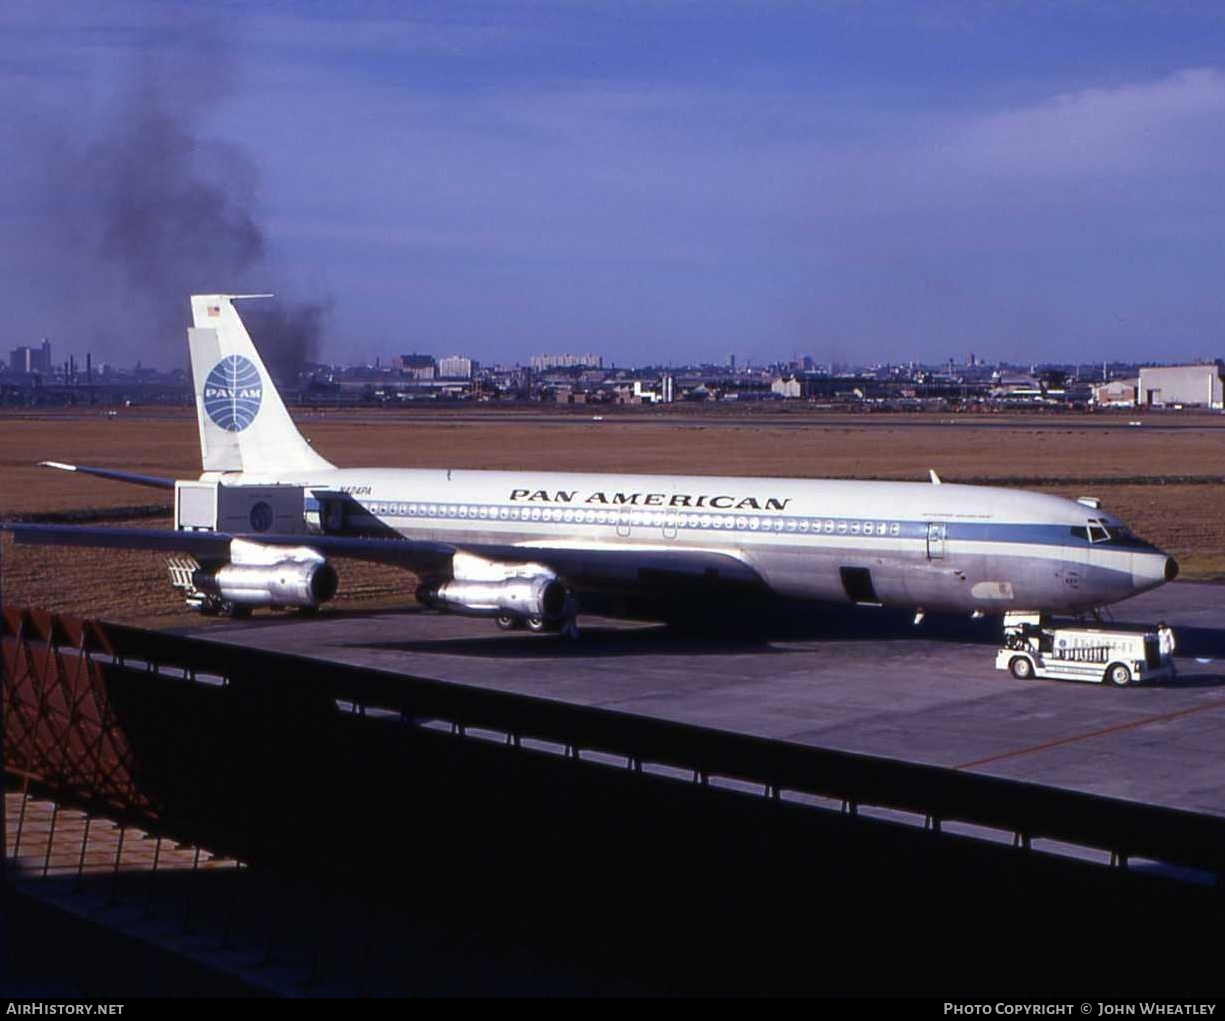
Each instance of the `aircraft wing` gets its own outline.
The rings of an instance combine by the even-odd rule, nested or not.
[[[752,566],[732,554],[718,550],[682,549],[644,545],[627,546],[563,544],[524,545],[438,542],[398,538],[327,535],[275,535],[22,523],[0,523],[0,530],[11,532],[17,544],[153,550],[169,553],[188,553],[202,560],[228,560],[230,540],[238,538],[266,545],[312,548],[325,555],[341,556],[400,566],[417,572],[446,571],[451,557],[460,550],[496,561],[542,563],[576,588],[629,589],[675,585],[709,584],[756,588],[765,584]]]
[[[51,461],[41,461],[38,466],[90,475],[147,487],[174,490],[175,480],[171,478],[166,478],[97,467],[81,466]]]

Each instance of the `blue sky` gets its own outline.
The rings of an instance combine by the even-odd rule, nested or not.
[[[542,2],[538,3],[55,3],[8,0],[0,12],[0,93],[14,116],[0,127],[0,283],[9,315],[2,349],[48,334],[61,351],[93,349],[115,360],[179,364],[186,289],[276,290],[288,300],[324,303],[323,357],[349,360],[416,350],[510,361],[547,351],[594,350],[617,362],[790,358],[796,352],[845,361],[986,357],[1019,360],[1177,359],[1225,355],[1225,9],[1209,3]]]

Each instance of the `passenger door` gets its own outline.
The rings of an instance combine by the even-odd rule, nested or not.
[[[942,522],[929,522],[927,526],[927,556],[929,560],[938,560],[945,558],[945,551],[947,531],[947,525]]]

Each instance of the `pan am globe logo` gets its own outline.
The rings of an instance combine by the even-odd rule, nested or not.
[[[233,432],[239,432],[250,426],[259,411],[262,399],[262,382],[258,371],[251,361],[239,355],[230,355],[219,361],[206,378],[203,397],[205,410],[211,420],[222,429]]]

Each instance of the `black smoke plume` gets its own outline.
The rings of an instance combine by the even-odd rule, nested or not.
[[[273,377],[279,380],[291,381],[307,362],[316,360],[331,307],[330,302],[317,302],[275,303],[264,301],[243,302],[241,313],[248,330],[258,346],[266,366]]]
[[[254,161],[242,147],[210,137],[205,121],[224,104],[236,78],[226,42],[211,28],[193,23],[152,29],[115,100],[99,108],[94,96],[79,97],[89,117],[74,108],[29,124],[23,141],[31,155],[27,178],[39,236],[33,246],[45,256],[43,313],[48,319],[42,333],[77,336],[73,351],[89,346],[123,365],[141,360],[164,366],[183,365],[189,294],[277,292],[279,301],[244,304],[243,316],[259,315],[250,328],[271,371],[281,379],[292,378],[305,362],[316,357],[331,305],[327,300],[304,305],[285,298],[259,221],[258,174]],[[63,301],[54,300],[54,288],[63,288]]]

